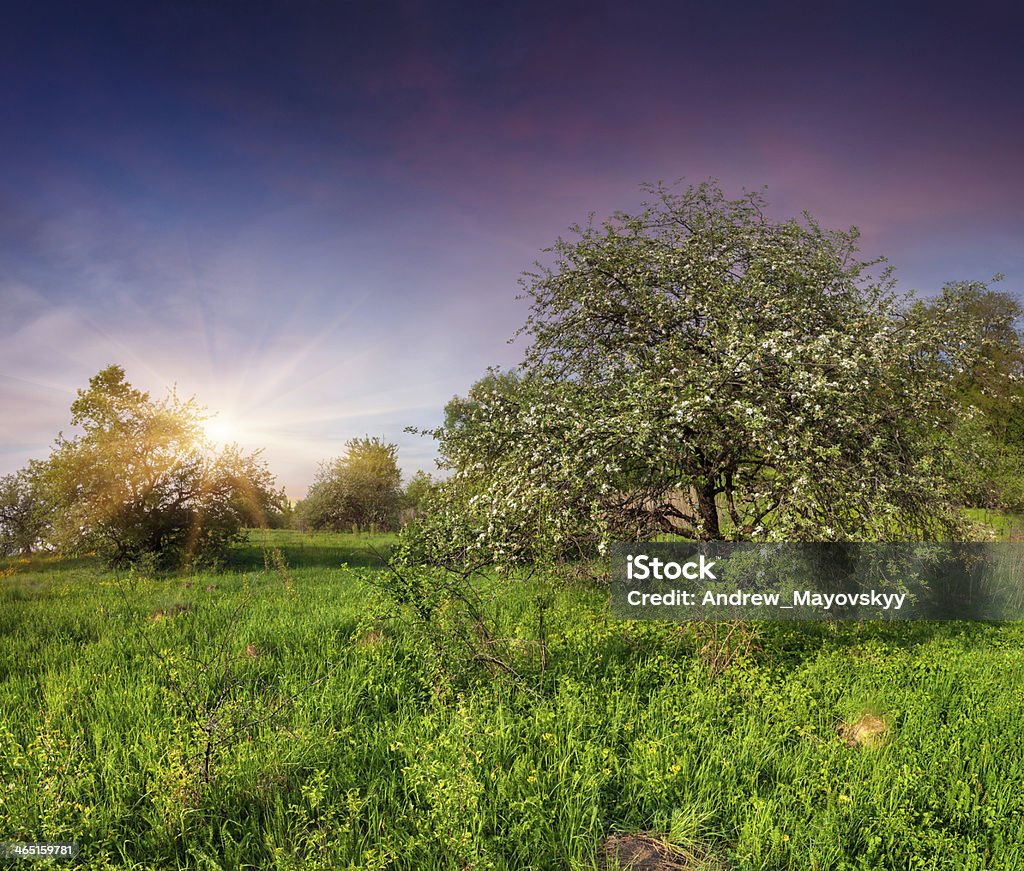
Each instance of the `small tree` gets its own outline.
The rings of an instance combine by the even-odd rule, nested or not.
[[[433,433],[453,477],[443,487],[450,496],[437,517],[440,535],[474,549],[500,560],[591,551],[602,542],[643,538],[666,531],[704,540],[758,538],[811,540],[931,538],[963,535],[964,523],[955,507],[948,451],[936,450],[935,433],[950,433],[957,418],[952,382],[977,357],[962,319],[930,317],[895,292],[889,271],[857,257],[857,231],[826,231],[810,218],[779,222],[766,217],[764,199],[753,193],[731,201],[710,182],[679,194],[660,186],[648,188],[654,199],[637,214],[620,213],[599,226],[573,227],[578,239],[554,243],[554,267],[542,267],[522,280],[532,311],[520,333],[531,339],[516,378],[496,379],[493,373],[450,407],[446,425]],[[938,308],[953,306],[948,291]]]
[[[38,467],[37,480],[49,506],[53,541],[64,551],[95,549],[114,564],[126,564],[145,559],[168,565],[218,559],[247,525],[257,524],[274,502],[273,478],[256,454],[245,454],[235,445],[216,451],[203,435],[202,424],[207,414],[193,399],[181,401],[173,390],[160,402],[130,385],[121,366],[111,365],[90,380],[87,390],[80,390],[71,408],[73,425],[81,427],[82,434],[69,440],[61,435],[50,458]]]
[[[32,553],[43,541],[47,527],[45,506],[30,470],[23,470],[0,478],[0,556]]]
[[[926,316],[961,324],[960,331],[977,353],[972,364],[956,375],[954,382],[958,398],[966,410],[953,431],[957,442],[962,447],[956,463],[956,477],[964,503],[977,507],[1018,509],[1024,506],[1024,338],[1018,326],[1024,314],[1019,303],[1008,294],[990,290],[984,283],[962,282],[949,286],[945,299],[923,306]]]
[[[298,521],[303,528],[344,530],[349,528],[388,530],[397,529],[402,495],[400,486],[401,474],[397,464],[397,446],[375,436],[348,440],[344,455],[321,466],[306,498],[297,508]]]
[[[414,513],[421,510],[432,491],[436,488],[437,484],[429,473],[419,470],[413,476],[406,485],[402,493],[402,508]]]

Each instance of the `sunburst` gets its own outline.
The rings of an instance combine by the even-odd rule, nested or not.
[[[203,433],[209,441],[218,446],[223,446],[243,441],[243,435],[237,422],[223,414],[219,413],[204,420],[202,424]]]

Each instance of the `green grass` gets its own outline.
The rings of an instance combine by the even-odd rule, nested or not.
[[[738,628],[619,622],[609,618],[606,593],[581,587],[550,590],[542,578],[504,583],[492,606],[505,633],[518,638],[516,667],[528,677],[528,688],[493,678],[443,685],[415,631],[374,617],[375,588],[387,537],[264,532],[236,553],[227,572],[151,579],[106,574],[89,560],[10,562],[0,589],[0,841],[75,841],[83,846],[79,865],[91,868],[256,868],[537,869],[594,868],[603,839],[615,832],[653,832],[690,851],[741,869],[1024,869],[1024,624],[755,624]],[[850,727],[868,713],[886,725],[877,743],[853,744]],[[203,776],[204,727],[225,738]],[[544,669],[538,654],[537,596],[547,600]],[[220,722],[188,713],[196,703],[214,710]],[[279,547],[283,563],[263,546]]]
[[[1024,534],[1024,515],[1009,512],[995,511],[988,509],[963,509],[969,519],[990,529],[998,540],[1020,540]]]

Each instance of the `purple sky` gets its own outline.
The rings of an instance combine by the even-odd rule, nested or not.
[[[526,316],[515,281],[570,224],[638,205],[640,181],[719,178],[730,194],[763,186],[779,218],[808,210],[827,226],[860,226],[866,255],[888,255],[903,286],[932,294],[946,281],[1008,276],[1000,288],[1017,294],[1024,281],[1024,54],[1020,49],[1021,15],[1009,4],[974,3],[946,12],[936,4],[623,3],[245,2],[238,0],[19,5],[5,11],[0,36],[0,475],[44,455],[59,429],[67,430],[74,392],[111,361],[123,364],[132,383],[159,395],[172,383],[219,413],[245,447],[259,447],[293,498],[304,494],[319,461],[341,453],[346,438],[375,433],[398,442],[405,472],[432,468],[432,443],[402,433],[404,425],[436,426],[445,403],[494,365],[512,365],[522,349],[506,342]]]

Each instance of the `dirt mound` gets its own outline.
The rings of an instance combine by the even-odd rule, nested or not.
[[[638,833],[611,835],[602,844],[599,867],[608,871],[619,869],[623,871],[726,871],[726,866],[712,857],[690,852],[674,846],[650,834]]]
[[[881,745],[887,736],[888,730],[886,722],[880,717],[873,714],[864,714],[852,723],[841,723],[837,729],[839,736],[848,747],[860,746],[873,748]]]

